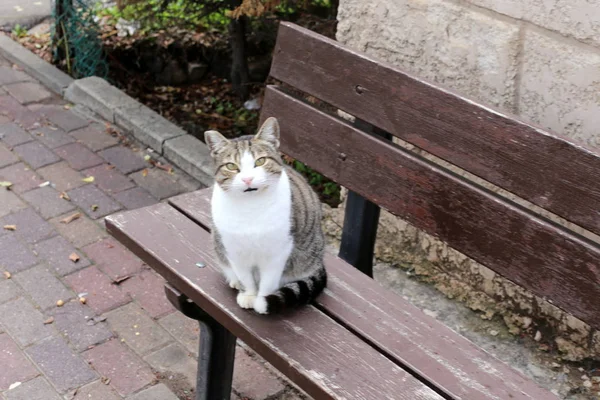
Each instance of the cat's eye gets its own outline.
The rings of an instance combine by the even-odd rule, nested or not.
[[[264,165],[266,161],[266,158],[264,157],[262,157],[258,159],[255,162],[255,166],[258,167]]]
[[[225,166],[228,170],[233,171],[237,171],[239,169],[237,165],[234,163],[227,163]]]

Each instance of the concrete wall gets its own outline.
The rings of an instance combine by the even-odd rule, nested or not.
[[[478,101],[509,111],[545,128],[600,149],[600,0],[341,0],[338,15],[338,40],[356,49],[396,65],[413,74],[453,89]],[[397,265],[435,286],[450,297],[457,298],[481,314],[482,318],[502,317],[513,333],[527,333],[541,341],[562,351],[565,359],[578,360],[588,357],[600,359],[600,332],[519,287],[401,220],[383,211],[376,247],[376,255],[380,260]],[[326,208],[325,228],[330,238],[339,240],[343,206],[336,210]],[[427,158],[446,166],[444,162],[424,153]],[[579,229],[574,229],[594,240],[599,239]],[[543,214],[559,223],[565,222],[547,214]],[[489,188],[506,196],[499,188]],[[479,183],[489,187],[486,183],[473,179]]]
[[[477,100],[508,110],[544,127],[600,148],[600,25],[600,1],[592,0],[341,0],[339,12],[338,40],[378,58],[388,61],[422,77],[452,88]]]

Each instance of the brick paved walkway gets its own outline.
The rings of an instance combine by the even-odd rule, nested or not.
[[[0,57],[0,181],[13,182],[10,191],[0,186],[0,396],[3,400],[112,399],[159,400],[192,399],[199,332],[196,323],[176,312],[163,296],[163,280],[105,233],[102,217],[119,211],[153,204],[174,195],[199,188],[200,184],[176,169],[173,175],[144,161],[145,152],[134,145],[126,147],[107,131],[101,121],[87,118],[65,107],[66,103],[52,94],[32,78]],[[300,399],[292,389],[274,375],[257,357],[238,346],[233,390],[243,399]],[[80,217],[67,224],[65,219],[78,213]],[[83,179],[94,176],[93,184]],[[80,302],[80,295],[86,298],[85,304]],[[57,307],[59,299],[65,304]]]

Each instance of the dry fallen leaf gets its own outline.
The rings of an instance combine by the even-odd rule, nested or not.
[[[11,279],[11,275],[12,276],[10,272],[6,271],[4,273],[5,279]]]
[[[71,201],[71,199],[68,195],[67,193],[63,192],[61,192],[60,197],[60,198],[65,200],[67,201]]]
[[[114,279],[113,282],[114,284],[118,285],[124,281],[130,278],[130,276],[128,275]]]
[[[3,227],[5,230],[16,231],[17,227],[16,225],[4,225],[4,227]]]
[[[49,318],[43,322],[45,325],[52,324],[54,322],[54,318],[52,317]]]
[[[62,300],[58,300],[56,303],[57,307],[62,307],[64,305],[64,301]]]
[[[82,215],[82,214],[78,212],[76,213],[71,215],[59,221],[62,223],[67,224],[68,224],[74,221],[75,220],[79,219]]]
[[[92,205],[91,206],[91,210],[93,211],[97,211],[99,207],[98,205],[94,204]]]
[[[148,169],[144,169],[142,172],[143,177],[146,177],[148,174]]]
[[[72,253],[69,257],[70,260],[75,263],[79,261],[80,259],[80,258],[76,253]]]
[[[85,297],[81,297],[80,296],[79,301],[81,304],[86,304],[87,300]]]
[[[110,383],[111,379],[106,377],[102,377],[101,380],[102,383],[106,385],[108,385]]]
[[[12,182],[6,181],[0,181],[0,187],[6,187],[4,188],[8,189],[13,185]]]
[[[95,179],[94,176],[89,176],[81,180],[87,183],[90,183],[94,182]]]

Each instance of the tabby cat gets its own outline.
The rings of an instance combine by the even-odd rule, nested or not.
[[[278,151],[280,131],[277,119],[271,117],[266,120],[255,136],[246,136],[229,140],[216,131],[205,131],[205,140],[216,166],[214,188],[212,198],[213,241],[216,253],[229,286],[238,290],[237,304],[244,309],[252,309],[261,314],[275,313],[290,307],[308,303],[324,289],[327,278],[323,262],[324,250],[324,239],[321,227],[321,207],[318,197],[302,176],[283,162]]]

